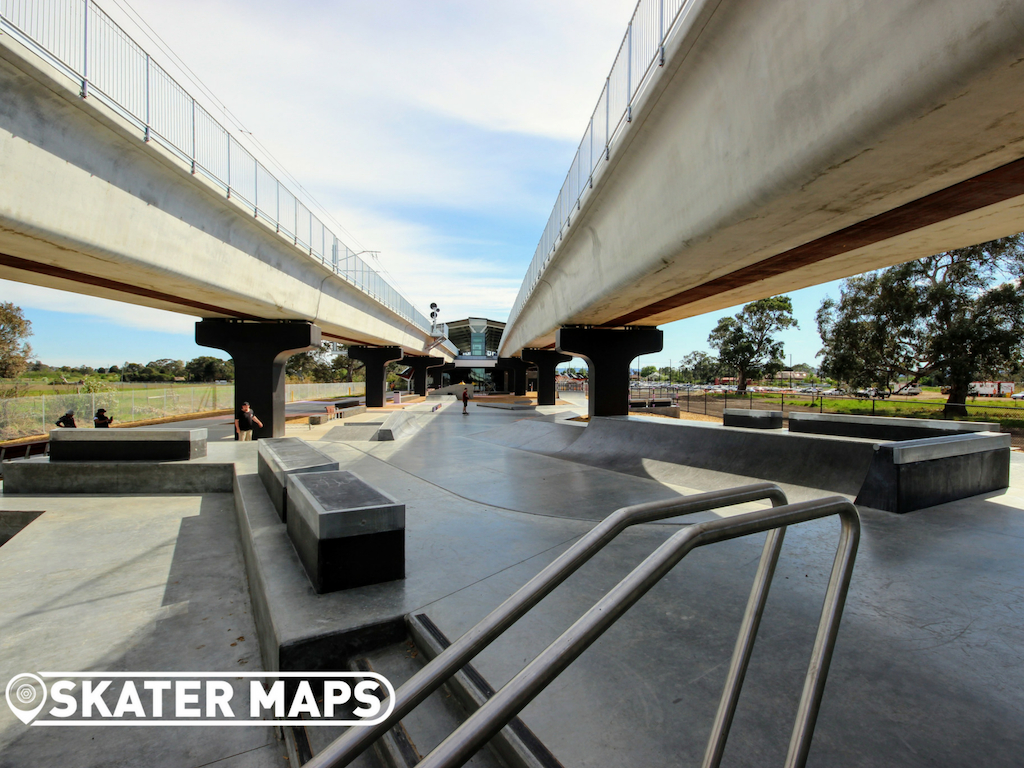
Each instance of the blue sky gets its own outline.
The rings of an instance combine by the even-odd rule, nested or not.
[[[199,80],[232,114],[220,118],[246,144],[250,131],[345,229],[336,233],[355,250],[380,250],[378,265],[420,310],[436,300],[448,321],[472,315],[503,320],[511,306],[634,7],[636,0],[519,0],[515,3],[439,0],[296,2],[221,0],[97,0],[166,69],[176,70],[169,48],[192,70],[174,72],[185,87],[215,111],[217,104],[192,80]],[[95,366],[223,353],[194,345],[192,317],[0,280],[0,299],[21,305],[33,324],[35,356],[51,364]],[[820,345],[813,316],[826,292],[838,293],[834,283],[792,294],[800,329],[783,336],[794,362],[812,363]],[[738,308],[665,325],[665,353],[643,358],[642,364],[665,364],[697,349],[707,349],[707,335],[721,316]]]

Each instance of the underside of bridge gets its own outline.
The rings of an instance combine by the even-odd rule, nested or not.
[[[503,335],[501,355],[513,355],[525,347],[551,347],[558,326],[654,326],[1011,234],[1024,230],[1024,36],[1024,5],[993,0],[969,4],[919,2],[795,4],[749,2],[723,3],[697,3],[666,44],[666,60],[632,106],[632,116],[595,167],[592,190],[584,183],[579,202],[573,202],[539,276],[522,287],[524,302]]]

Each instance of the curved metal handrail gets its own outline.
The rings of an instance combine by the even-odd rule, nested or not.
[[[838,514],[842,522],[841,533],[785,764],[786,768],[800,768],[805,765],[859,542],[859,517],[855,506],[843,497],[831,497],[687,526],[672,536],[519,673],[418,764],[422,768],[454,768],[466,762],[573,661],[694,548]],[[721,707],[704,761],[705,768],[719,764],[728,726]],[[744,642],[743,629],[737,647]],[[735,670],[730,669],[730,682]]]
[[[348,765],[420,703],[461,669],[516,621],[627,528],[631,526],[753,501],[770,500],[775,508],[788,502],[781,489],[773,483],[758,483],[737,488],[624,507],[612,513],[411,678],[396,691],[394,708],[389,717],[374,726],[351,728],[306,763],[306,768],[324,768]],[[773,571],[782,539],[781,531],[767,540],[759,571],[765,567],[766,554],[773,561],[769,570]],[[749,647],[744,654],[749,659]]]

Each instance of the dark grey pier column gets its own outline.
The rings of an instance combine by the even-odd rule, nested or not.
[[[628,411],[629,395],[630,365],[637,356],[661,351],[663,347],[663,332],[657,328],[645,327],[607,328],[563,327],[556,332],[556,350],[581,356],[589,365],[589,413],[590,417],[601,416],[626,415]]]
[[[379,347],[360,345],[348,346],[348,356],[364,363],[366,385],[365,389],[366,407],[383,407],[385,400],[385,389],[386,381],[385,370],[387,363],[403,359],[403,353],[400,347],[394,346],[387,346]]]
[[[508,370],[513,373],[513,385],[512,387],[514,396],[524,396],[526,393],[526,372],[532,365],[525,360],[518,358],[498,358],[496,368]]]
[[[196,344],[225,350],[234,361],[235,375],[235,413],[239,410],[242,402],[249,402],[252,410],[263,423],[263,427],[254,427],[254,438],[283,437],[285,433],[285,367],[287,359],[293,354],[317,348],[321,340],[320,328],[306,321],[248,321],[217,319],[206,319],[196,323]]]
[[[417,356],[407,355],[402,358],[402,362],[413,369],[412,384],[413,382],[413,392],[418,395],[426,395],[427,391],[427,377],[428,369],[440,367],[444,365],[445,361],[441,358],[429,356]]]
[[[570,361],[572,357],[553,350],[527,348],[522,351],[522,359],[536,365],[538,369],[537,386],[537,405],[554,405],[556,401],[556,365]]]
[[[486,370],[496,391],[504,392],[509,390],[508,389],[506,378],[507,373],[506,369],[495,366]]]

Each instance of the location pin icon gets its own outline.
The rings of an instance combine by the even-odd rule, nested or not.
[[[46,685],[40,677],[30,673],[23,673],[12,678],[7,685],[5,693],[8,705],[17,718],[27,725],[34,719],[46,703],[47,695]],[[37,704],[34,708],[30,708],[33,704]]]

